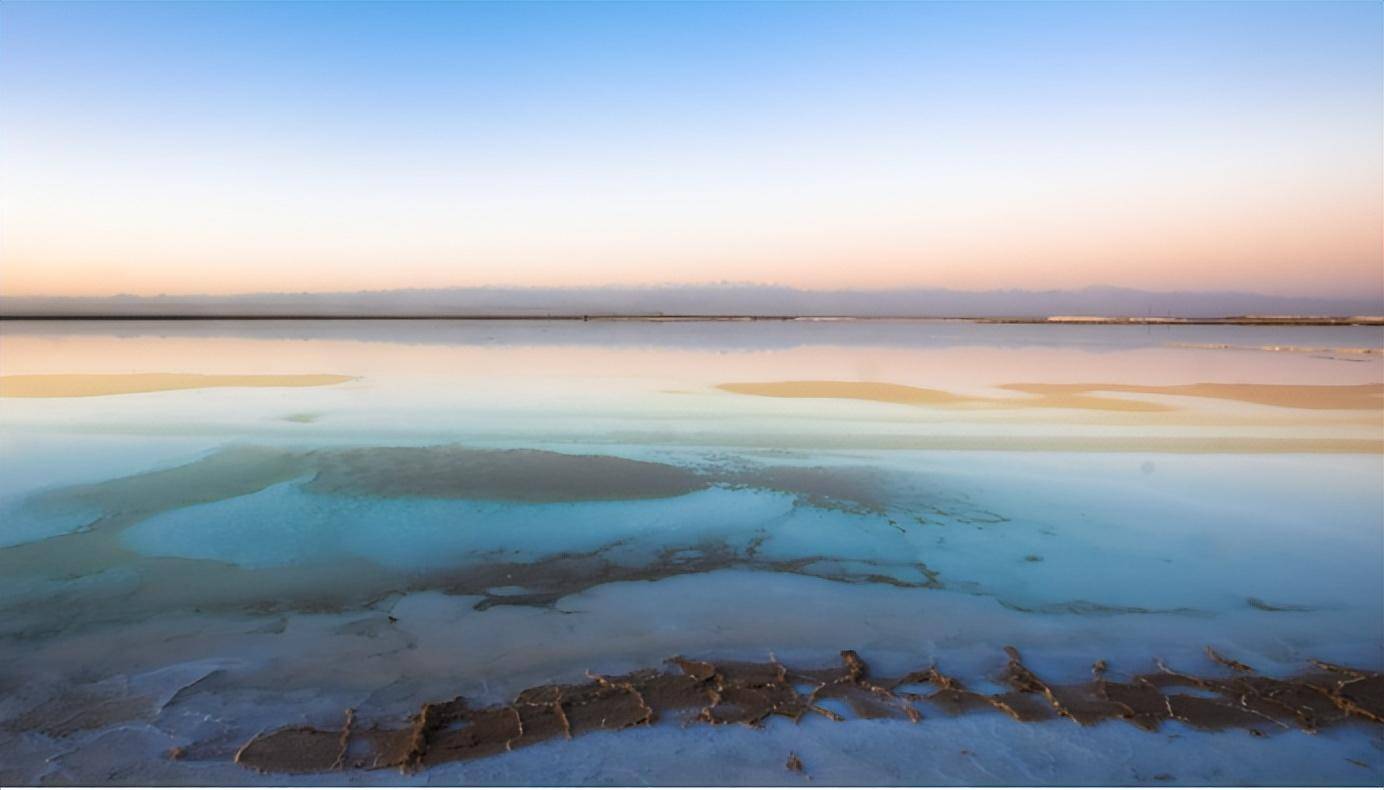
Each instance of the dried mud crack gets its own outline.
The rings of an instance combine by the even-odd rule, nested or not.
[[[361,726],[355,710],[347,710],[339,729],[291,726],[254,736],[234,757],[239,765],[266,773],[312,773],[393,768],[409,773],[440,764],[494,755],[552,739],[651,725],[663,715],[682,714],[689,722],[759,726],[772,715],[797,721],[812,715],[839,722],[851,719],[836,710],[849,710],[854,718],[920,720],[926,716],[1000,712],[1024,723],[1066,718],[1084,726],[1117,719],[1151,731],[1170,720],[1207,730],[1244,729],[1258,735],[1294,728],[1309,732],[1353,721],[1369,725],[1384,725],[1384,674],[1319,661],[1289,679],[1267,677],[1208,648],[1208,656],[1234,673],[1224,677],[1201,677],[1177,671],[1157,661],[1158,671],[1113,681],[1104,661],[1095,662],[1089,683],[1050,685],[1024,664],[1019,652],[1010,646],[1002,675],[1007,691],[983,695],[933,666],[892,678],[874,677],[856,651],[842,651],[840,667],[798,670],[777,662],[716,662],[675,657],[667,670],[646,669],[615,677],[589,673],[586,684],[540,686],[524,690],[509,704],[474,707],[462,698],[426,703],[406,723]],[[792,754],[787,767],[801,771],[801,762]]]

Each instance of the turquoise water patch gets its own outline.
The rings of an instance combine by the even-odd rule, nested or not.
[[[79,503],[51,501],[40,497],[15,497],[0,501],[0,548],[15,546],[80,530],[98,519],[102,514],[99,508],[83,505]]]
[[[938,520],[908,527],[903,540],[949,583],[973,582],[1000,599],[1040,612],[1062,610],[1061,603],[1092,602],[1117,607],[1228,613],[1246,608],[1251,598],[1319,609],[1351,607],[1384,619],[1384,588],[1377,562],[1384,553],[1384,533],[1379,529],[1380,499],[1370,485],[1384,473],[1378,456],[1172,456],[970,453],[958,464],[956,455],[903,454],[887,461],[952,490],[967,491],[970,499],[1010,518],[1005,523],[985,524]]]
[[[668,499],[531,504],[484,501],[356,497],[315,494],[303,490],[301,480],[272,486],[253,494],[162,513],[133,526],[121,536],[125,545],[141,554],[223,561],[251,569],[327,562],[344,557],[363,558],[394,570],[430,570],[468,563],[492,561],[525,562],[565,553],[592,551],[630,540],[653,545],[690,546],[732,535],[750,533],[783,516],[793,508],[792,497],[783,494],[714,488]]]

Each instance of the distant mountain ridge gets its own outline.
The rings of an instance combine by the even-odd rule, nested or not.
[[[947,318],[1040,318],[1048,316],[1090,316],[1210,318],[1249,315],[1355,316],[1384,314],[1384,292],[1347,299],[1279,296],[1242,292],[1159,292],[1106,286],[1046,291],[1013,290],[961,291],[945,289],[805,290],[781,286],[715,284],[573,288],[477,287],[346,292],[215,295],[76,297],[0,296],[0,317],[17,318],[29,316],[188,317],[242,316],[253,317],[377,317],[712,316],[757,316]]]

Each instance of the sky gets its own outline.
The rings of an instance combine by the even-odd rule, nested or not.
[[[1157,290],[1238,290],[1325,297],[1384,293],[1384,5],[1375,2],[1233,3],[100,3],[0,3],[0,294],[16,296],[317,291],[493,285],[578,286],[724,282],[781,284],[802,288],[1076,288],[1098,284]]]

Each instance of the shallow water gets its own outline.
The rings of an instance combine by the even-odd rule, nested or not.
[[[842,649],[858,650],[882,676],[936,664],[982,692],[994,684],[1010,644],[1049,682],[1080,683],[1100,658],[1120,677],[1153,671],[1155,657],[1189,674],[1224,674],[1204,646],[1278,677],[1302,672],[1310,659],[1384,670],[1384,411],[1367,401],[1384,378],[1379,327],[1182,327],[998,325],[958,322],[6,322],[0,329],[0,376],[166,374],[352,377],[326,386],[201,387],[97,396],[0,398],[0,783],[284,783],[234,764],[235,752],[258,732],[285,725],[338,726],[345,708],[367,720],[397,724],[427,702],[463,695],[481,705],[502,702],[526,687],[657,666],[672,655],[828,666]],[[406,775],[384,770],[352,772],[350,783],[557,783],[1108,784],[1377,783],[1384,779],[1382,728],[1362,721],[1309,735],[1203,731],[1176,721],[1149,733],[1124,723],[1015,722],[998,713],[952,717],[927,709],[923,721],[774,721],[763,729],[679,726],[679,721],[558,741]],[[829,390],[843,397],[783,397],[782,382],[871,382],[947,393],[910,403],[850,396],[859,385]],[[1239,396],[1245,389],[1153,390],[1191,384],[1311,385],[1286,406]],[[1046,404],[1014,385],[1092,385],[1086,399]],[[293,783],[341,783],[341,773],[294,775]],[[806,775],[785,769],[788,751],[801,756]]]

